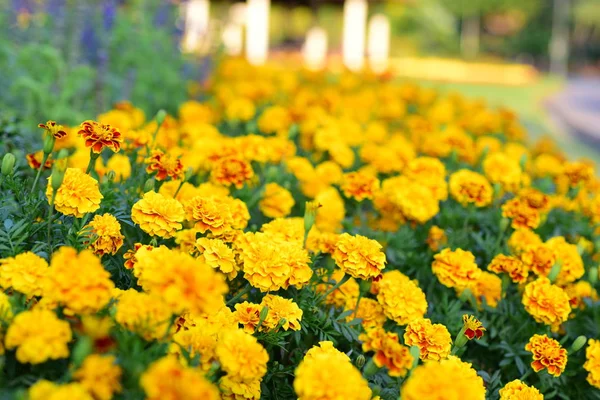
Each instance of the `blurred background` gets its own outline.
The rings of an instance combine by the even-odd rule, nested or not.
[[[361,70],[366,67],[391,79],[412,80],[444,90],[459,90],[466,95],[481,97],[493,105],[513,107],[527,123],[534,136],[550,133],[573,154],[599,159],[596,149],[600,149],[600,0],[397,0],[393,1],[339,0],[249,0],[245,2],[191,0],[0,0],[0,129],[14,129],[20,120],[30,124],[53,119],[72,125],[108,110],[116,102],[127,99],[150,115],[162,108],[175,115],[180,103],[192,96],[201,96],[202,83],[223,55],[247,57],[254,65],[272,61],[314,69],[328,68],[332,73],[345,69]]]

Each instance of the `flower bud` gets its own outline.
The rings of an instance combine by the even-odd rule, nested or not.
[[[46,134],[44,139],[43,150],[44,154],[48,154],[52,153],[54,146],[55,142],[55,138],[54,136],[50,134]]]
[[[570,349],[569,354],[572,354],[578,351],[586,344],[587,340],[586,336],[580,335],[582,336],[577,337],[573,343]]]
[[[2,175],[12,175],[14,168],[14,167],[16,160],[15,156],[11,153],[8,153],[3,156],[1,170]]]
[[[510,221],[508,218],[504,217],[503,216],[500,222],[500,232],[503,232],[508,228]]]
[[[420,349],[418,346],[414,345],[412,346],[411,346],[409,351],[413,358],[413,364],[412,368],[415,368],[418,364],[420,357]]]
[[[590,268],[588,274],[588,279],[591,285],[594,286],[595,286],[598,280],[599,274],[598,267],[594,266]]]
[[[465,327],[463,327],[455,339],[454,344],[454,345],[458,348],[464,347],[468,340],[468,338],[465,333]]]
[[[154,190],[155,182],[155,181],[152,177],[145,182],[143,190],[145,194],[146,193]]]
[[[68,150],[64,149],[61,149],[58,153],[56,157],[57,161],[59,159],[63,159],[67,158],[69,154]]]
[[[158,111],[155,117],[157,122],[159,126],[163,123],[167,115],[166,111],[162,109]]]
[[[281,318],[278,323],[276,327],[275,326],[275,331],[278,331],[287,321],[287,319],[285,318]]]
[[[107,176],[108,181],[114,181],[114,180],[116,177],[116,173],[112,170],[111,170],[106,173],[106,178]]]
[[[52,173],[50,178],[51,180],[51,184],[54,194],[59,189],[64,179],[64,177],[67,167],[67,160],[63,158],[64,159],[56,160],[53,166]]]
[[[358,369],[360,369],[365,365],[366,361],[366,360],[365,356],[361,354],[361,355],[358,356],[355,361],[355,364]]]
[[[93,347],[93,342],[91,338],[87,336],[82,336],[77,342],[73,349],[72,354],[72,361],[75,366],[80,366],[88,355],[92,353]]]
[[[194,176],[194,169],[190,167],[186,170],[184,177],[184,181],[187,182]]]
[[[550,271],[548,278],[552,283],[554,283],[560,272],[561,268],[561,264],[558,260],[557,262],[555,262]]]
[[[379,368],[374,362],[372,358],[370,358],[366,364],[363,371],[363,375],[367,378],[372,376],[376,374],[378,372]]]
[[[316,220],[317,210],[322,205],[315,201],[310,202],[306,202],[305,212],[304,217],[304,223],[305,235],[308,235]]]

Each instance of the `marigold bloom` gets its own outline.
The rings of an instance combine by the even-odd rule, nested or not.
[[[484,400],[486,397],[486,391],[483,380],[472,367],[470,363],[463,362],[459,359],[455,357],[438,362],[430,362],[417,366],[412,372],[410,377],[406,380],[401,389],[402,397],[403,400],[451,399],[472,400]]]
[[[125,291],[119,296],[116,308],[115,319],[118,323],[127,329],[138,334],[148,341],[155,339],[161,339],[166,335],[171,322],[172,313],[170,308],[164,300],[158,296],[136,291],[132,289]]]
[[[420,360],[433,360],[438,361],[447,358],[450,352],[452,343],[451,335],[445,326],[441,324],[432,324],[431,319],[416,319],[409,323],[406,328],[404,335],[404,341],[407,346],[416,346],[420,348]]]
[[[350,277],[349,279],[327,295],[325,302],[339,308],[345,307],[348,304],[355,304],[359,294],[359,286],[355,279]],[[330,282],[338,283],[343,279],[345,275],[344,271],[336,268],[329,279]],[[317,286],[317,291],[320,293],[326,293],[331,287],[330,285],[322,284]]]
[[[68,322],[60,320],[52,311],[40,309],[34,309],[34,310],[21,312],[15,316],[7,330],[5,338],[5,347],[10,350],[17,347],[16,356],[17,360],[21,363],[39,364],[51,359],[52,360],[69,357],[68,343],[72,340],[72,334]]]
[[[535,372],[538,372],[543,369],[547,369],[548,373],[556,377],[560,376],[566,367],[567,359],[567,350],[562,347],[559,342],[545,335],[534,334],[525,347],[525,350],[531,352],[533,359],[531,365]]]
[[[120,393],[122,389],[120,382],[122,372],[121,368],[117,365],[117,361],[115,356],[109,355],[104,356],[95,354],[90,354],[83,362],[80,368],[73,374],[73,378],[81,383],[82,386],[98,400],[108,400],[112,399],[114,393]]]
[[[381,250],[382,246],[376,241],[360,235],[353,236],[347,233],[341,234],[333,252],[332,257],[338,267],[339,267],[346,273],[357,279],[367,279],[376,278],[381,275],[381,271],[385,268],[386,256]]]
[[[245,301],[235,305],[235,310],[234,315],[239,324],[243,326],[244,331],[251,334],[254,333],[260,321],[260,313],[263,308],[261,305]]]
[[[571,187],[576,187],[581,183],[585,183],[591,180],[594,176],[594,167],[588,163],[583,161],[565,162],[563,173],[568,179],[568,181]]]
[[[260,388],[261,381],[257,380],[250,382],[240,382],[230,378],[229,376],[224,376],[219,381],[219,387],[221,390],[221,400],[259,400],[261,396],[261,386]]]
[[[548,244],[541,243],[539,244],[530,246],[522,252],[520,256],[522,261],[528,269],[540,276],[547,276],[556,262],[556,254]]]
[[[13,257],[0,259],[0,287],[7,289],[11,288],[14,290],[24,294],[29,298],[33,296],[42,296],[42,288],[41,284],[48,271],[48,263],[42,258],[31,252],[26,252]]]
[[[64,399],[75,400],[94,400],[94,397],[81,384],[77,383],[57,384],[41,378],[28,389],[28,400],[60,400]]]
[[[330,187],[317,194],[318,195],[313,199],[322,206],[317,211],[317,216],[315,224],[318,229],[325,232],[336,232],[340,229],[346,213],[344,202],[338,191],[334,187]]]
[[[347,198],[353,198],[359,202],[365,199],[372,199],[379,188],[379,180],[373,175],[360,171],[345,173],[342,178],[342,182],[340,187],[342,191]]]
[[[491,203],[493,194],[493,190],[488,180],[482,175],[473,171],[465,169],[461,169],[450,176],[449,186],[452,197],[464,206],[469,204],[473,204],[478,207],[485,207]]]
[[[363,341],[362,348],[364,352],[374,351],[373,362],[379,367],[387,367],[389,376],[396,377],[404,377],[411,368],[414,360],[410,353],[409,348],[399,343],[398,334],[387,332],[382,328],[374,328],[359,336],[359,340]]]
[[[300,322],[302,318],[303,312],[293,300],[284,298],[276,295],[267,294],[263,298],[260,305],[262,310],[263,307],[268,307],[268,311],[267,316],[263,322],[262,328],[269,330],[275,329],[284,319],[286,321],[280,326],[286,331],[289,329],[296,331],[301,328]]]
[[[233,217],[231,209],[226,202],[223,201],[223,198],[211,196],[212,197],[205,197],[197,196],[186,202],[184,208],[187,220],[195,223],[194,227],[204,234],[209,229],[213,234],[218,235],[232,229]]]
[[[563,285],[575,281],[583,276],[585,272],[584,264],[580,254],[579,253],[577,245],[566,242],[565,238],[561,236],[557,236],[548,240],[546,244],[555,254],[557,262],[560,262],[560,271],[556,279],[556,283],[559,285]]]
[[[403,176],[392,178],[385,180],[388,185],[392,183],[394,187],[391,192],[390,201],[398,207],[403,216],[409,220],[422,224],[428,221],[437,215],[439,211],[439,202],[431,188],[423,184],[419,181],[415,181],[409,180]]]
[[[542,244],[542,240],[536,233],[529,229],[516,229],[511,235],[508,240],[507,243],[510,250],[515,256],[520,256],[523,252],[532,247]]]
[[[529,386],[517,379],[515,379],[504,386],[499,392],[500,400],[544,400],[544,396],[539,392],[539,390],[532,386]]]
[[[100,206],[103,196],[100,192],[98,182],[93,178],[77,168],[67,168],[65,173],[63,182],[57,191],[54,201],[54,208],[65,215],[71,215],[77,218],[81,218],[87,213],[95,212]],[[46,194],[49,203],[51,202],[53,194],[51,179],[49,179]]]
[[[294,390],[300,400],[332,400],[336,399],[359,400],[369,400],[371,396],[371,391],[366,380],[345,355],[336,350],[312,352],[312,348],[296,368],[294,382]]]
[[[182,228],[182,222],[185,215],[183,207],[177,200],[166,197],[153,191],[146,193],[138,202],[133,205],[131,212],[131,217],[133,222],[139,225],[142,230],[152,236],[158,236],[164,238],[170,238],[174,236],[176,231]]]
[[[538,227],[540,223],[541,217],[540,213],[537,209],[530,207],[526,201],[518,197],[506,202],[502,207],[502,213],[503,217],[508,218],[512,220],[511,225],[514,229],[521,228],[525,228],[534,229]]]
[[[567,320],[571,309],[569,301],[569,297],[565,291],[559,287],[550,283],[549,279],[542,277],[526,285],[523,295],[522,302],[526,310],[537,322],[546,324],[554,328]]]
[[[292,121],[291,116],[288,110],[282,106],[274,105],[265,109],[257,120],[259,130],[265,134],[276,134],[286,136],[291,125]]]
[[[200,253],[200,257],[211,267],[220,271],[232,279],[236,276],[239,268],[237,265],[234,252],[220,239],[198,238],[195,243],[195,247]]]
[[[482,337],[486,329],[484,328],[482,323],[472,315],[468,315],[464,314],[463,317],[463,327],[465,336],[470,340],[474,338],[479,339]]]
[[[295,201],[291,193],[286,189],[276,183],[268,183],[265,188],[261,201],[259,203],[259,208],[264,215],[270,218],[281,218],[289,215],[295,203]]]
[[[597,388],[600,388],[600,341],[593,339],[589,339],[587,348],[586,349],[586,360],[583,367],[588,373],[587,380],[589,384]]]
[[[56,139],[60,139],[67,135],[65,128],[61,125],[58,124],[54,121],[50,120],[45,123],[47,124],[41,124],[43,123],[38,124],[38,127],[44,129],[46,133],[52,136]]]
[[[596,302],[599,298],[598,294],[596,290],[588,281],[581,280],[574,283],[570,283],[563,288],[569,297],[570,299],[570,304],[573,310],[586,308],[586,302],[583,300],[586,299],[592,302]]]
[[[445,231],[439,227],[434,225],[430,228],[426,242],[429,247],[432,251],[437,252],[441,249],[441,247],[447,243],[447,237]]]
[[[254,172],[250,163],[243,159],[236,157],[222,157],[213,164],[211,171],[211,180],[219,184],[226,186],[234,185],[238,189],[242,188],[246,182],[250,180],[254,175]]]
[[[519,189],[522,179],[522,171],[518,161],[502,153],[497,152],[488,155],[485,159],[482,164],[483,169],[486,176],[492,184],[500,184],[505,191],[513,192]]]
[[[383,307],[376,300],[368,298],[362,298],[358,304],[358,308],[356,312],[347,316],[346,319],[349,322],[356,318],[361,319],[361,323],[364,329],[366,330],[377,327],[382,327],[387,320],[385,313],[384,315]],[[357,304],[348,302],[347,307],[351,309]]]
[[[158,182],[164,180],[168,177],[174,180],[182,178],[184,174],[183,165],[180,158],[174,156],[159,149],[154,149],[150,157],[146,158],[144,162],[147,164],[146,171],[149,174],[156,172],[155,178]]]
[[[219,390],[205,378],[200,370],[183,366],[179,361],[172,356],[166,356],[152,363],[144,373],[140,376],[140,385],[146,394],[146,399],[151,400],[179,399],[200,400],[220,400]]]
[[[416,282],[411,280],[399,271],[395,270],[384,273],[382,278],[377,284],[378,289],[377,300],[381,305],[386,316],[395,321],[400,325],[405,325],[416,319],[424,318],[428,306],[425,295]]]
[[[123,266],[127,269],[134,269],[135,264],[137,263],[137,259],[135,256],[137,252],[140,248],[144,247],[148,250],[152,250],[154,246],[148,245],[143,245],[140,243],[135,243],[133,249],[131,249],[127,250],[123,256],[123,257],[125,261]]]
[[[224,333],[217,344],[216,353],[222,368],[228,375],[232,379],[245,382],[251,382],[262,378],[267,370],[267,363],[269,359],[268,353],[258,341],[251,335],[241,330],[233,330]]]
[[[32,169],[37,170],[42,167],[41,163],[42,163],[44,155],[43,151],[37,151],[39,152],[27,154],[26,157],[28,164]],[[43,169],[47,170],[51,168],[53,164],[53,160],[50,155],[44,164]]]
[[[478,278],[474,281],[470,283],[467,287],[471,292],[476,300],[480,308],[484,300],[488,306],[493,308],[497,307],[498,303],[501,299],[502,295],[502,280],[495,274],[484,271],[482,271]],[[458,295],[462,295],[464,289],[457,289]]]
[[[76,249],[69,247],[61,247],[52,256],[50,267],[44,280],[43,285],[44,298],[54,301],[67,307],[69,311],[80,314],[89,314],[97,312],[107,305],[111,298],[111,293],[115,286],[111,279],[109,272],[104,269],[98,257],[88,250],[84,250],[78,253]]]
[[[129,158],[125,155],[119,154],[115,154],[107,160],[106,167],[105,166],[106,171],[113,171],[115,174],[115,182],[122,182],[128,179],[131,175],[131,164]]]
[[[513,282],[518,283],[522,283],[526,282],[529,272],[528,267],[517,257],[500,254],[494,257],[494,258],[488,266],[487,269],[498,274],[506,272]]]
[[[119,152],[122,141],[121,132],[115,128],[108,125],[99,123],[95,121],[87,120],[82,123],[78,132],[85,140],[85,145],[90,148],[95,153],[99,155],[104,147],[109,147],[114,153]]]
[[[460,249],[453,250],[446,248],[434,256],[434,260],[432,264],[432,271],[443,285],[452,288],[462,289],[477,281],[482,272],[475,262],[475,257],[471,252]]]
[[[84,243],[91,247],[95,254],[101,256],[105,254],[110,254],[114,255],[120,249],[123,244],[124,237],[121,233],[121,226],[117,219],[112,214],[105,214],[101,216],[97,214],[93,220],[84,227],[83,230],[89,238],[89,241]]]

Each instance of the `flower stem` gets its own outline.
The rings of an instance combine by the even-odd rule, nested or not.
[[[86,169],[86,174],[89,174],[92,170],[94,166],[96,161],[100,155],[100,153],[94,153],[93,150],[90,150],[90,160],[88,165]]]
[[[332,287],[326,292],[325,291],[324,297],[326,297],[345,283],[350,279],[350,275],[346,275]]]
[[[50,204],[50,210],[49,217],[47,223],[47,234],[48,254],[48,258],[50,259],[52,255],[52,222],[54,214],[54,204],[57,192],[58,191],[53,191],[53,192]]]
[[[33,193],[36,187],[40,177],[42,170],[43,169],[50,154],[48,153],[44,153],[41,165],[40,166],[37,173],[31,189],[31,193]]]
[[[185,180],[182,180],[173,196],[174,199],[176,199],[178,194],[180,191],[185,182]]]
[[[228,301],[227,300],[226,305],[230,305],[234,303],[250,291],[251,287],[252,286],[248,285],[242,289],[232,298]]]

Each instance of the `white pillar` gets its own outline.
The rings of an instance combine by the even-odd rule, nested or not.
[[[367,8],[367,4],[366,0],[346,0],[344,6],[344,17],[342,55],[344,65],[349,69],[355,71],[362,69],[364,65],[366,30]]]
[[[248,0],[246,12],[246,57],[251,64],[258,65],[264,64],[268,57],[269,35],[269,22],[270,0]]]
[[[370,68],[376,73],[382,73],[386,71],[388,67],[390,44],[390,24],[388,18],[384,15],[380,14],[376,14],[369,20],[368,45],[368,55]]]
[[[182,49],[186,52],[194,52],[200,50],[208,30],[209,18],[209,0],[191,0],[184,4],[185,25],[185,29],[182,40]]]
[[[305,42],[302,49],[303,58],[306,67],[311,70],[320,70],[324,68],[326,61],[328,44],[327,41],[327,33],[323,28],[313,27],[307,33]]]

